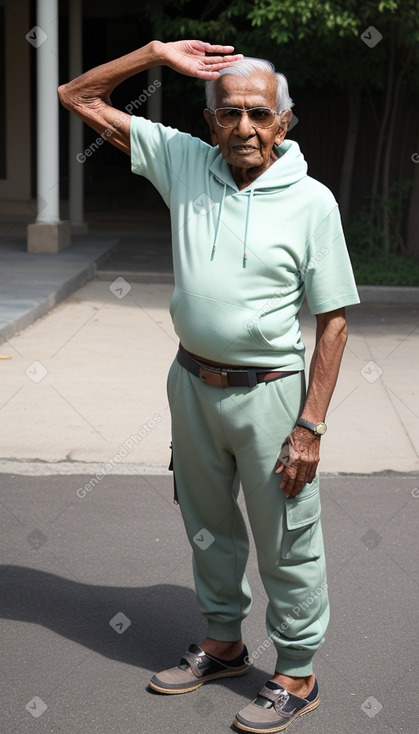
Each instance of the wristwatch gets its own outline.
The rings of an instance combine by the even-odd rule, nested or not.
[[[307,429],[312,431],[316,435],[320,436],[325,434],[327,430],[327,426],[324,422],[312,423],[302,418],[298,418],[297,425],[301,426]]]

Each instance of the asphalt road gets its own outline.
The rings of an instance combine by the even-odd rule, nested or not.
[[[186,646],[203,638],[206,631],[194,598],[189,546],[184,535],[179,509],[173,504],[170,476],[107,476],[93,487],[90,475],[30,476],[0,474],[0,495],[2,524],[0,582],[2,655],[1,666],[1,734],[162,734],[168,732],[187,734],[219,734],[229,731],[234,716],[273,673],[274,653],[271,647],[257,657],[253,670],[245,678],[210,683],[187,695],[165,697],[146,691],[152,673],[177,663]],[[418,625],[417,518],[419,507],[419,475],[390,473],[380,476],[327,476],[322,481],[323,515],[332,617],[326,641],[316,656],[315,670],[319,679],[322,702],[318,710],[290,725],[290,732],[329,734],[417,734]],[[247,570],[255,601],[244,626],[244,637],[250,652],[256,652],[266,638],[264,623],[266,599],[258,572],[253,548]],[[77,491],[91,485],[89,492]]]

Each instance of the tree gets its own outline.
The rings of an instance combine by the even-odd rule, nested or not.
[[[185,0],[165,0],[166,34],[178,37],[189,34],[235,44],[237,49],[248,55],[275,56],[280,51],[282,69],[292,69],[294,78],[302,89],[332,89],[347,100],[347,116],[342,123],[343,133],[342,160],[337,198],[345,221],[350,216],[356,156],[363,133],[361,111],[374,118],[376,126],[374,161],[369,182],[369,209],[385,252],[395,248],[401,239],[400,234],[403,207],[396,205],[393,192],[395,185],[399,196],[404,189],[398,177],[400,157],[404,155],[402,135],[398,135],[399,104],[409,95],[417,99],[419,93],[418,66],[419,17],[416,0],[328,0],[321,4],[313,0],[233,0],[227,6],[220,0],[210,0],[205,6]],[[411,192],[410,209],[419,208],[417,185]],[[408,247],[412,252],[416,246],[410,237]],[[411,213],[409,221],[417,221]]]
[[[269,28],[269,34],[280,46],[300,42],[319,43],[322,50],[321,66],[314,69],[316,74],[320,67],[323,83],[332,83],[340,92],[346,88],[349,114],[338,197],[344,220],[348,218],[356,148],[360,126],[361,95],[373,91],[384,92],[384,104],[376,113],[378,124],[374,171],[371,187],[371,205],[375,208],[378,195],[384,203],[377,211],[377,226],[381,229],[384,251],[391,250],[390,210],[391,164],[397,142],[395,133],[398,104],[404,89],[404,83],[418,59],[416,50],[419,39],[419,14],[416,0],[383,0],[379,2],[352,0],[318,3],[307,0],[255,0],[248,16],[254,26]],[[411,206],[419,203],[412,201]]]

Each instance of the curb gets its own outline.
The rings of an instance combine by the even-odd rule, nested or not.
[[[376,303],[384,305],[411,304],[419,306],[419,287],[376,286],[360,285],[357,288],[361,303]],[[112,281],[119,277],[123,277],[128,282],[137,283],[160,284],[174,284],[174,276],[173,272],[140,271],[106,270],[98,270],[95,275],[96,279],[102,281]]]
[[[70,248],[62,251],[64,258],[70,256],[70,260],[67,264],[73,273],[67,277],[64,273],[55,278],[56,282],[51,284],[51,291],[45,296],[46,287],[43,294],[31,296],[32,306],[22,292],[16,294],[16,299],[11,296],[8,303],[0,302],[4,313],[4,322],[0,329],[0,340],[6,341],[44,315],[60,302],[94,278],[98,269],[106,259],[109,253],[115,246],[117,240],[111,240],[104,244],[94,247],[92,252],[87,250],[82,239],[74,244],[74,252],[85,250],[84,256],[74,261]],[[45,272],[45,284],[54,279],[54,270],[48,267]],[[66,267],[65,260],[59,262],[60,268]],[[6,260],[2,265],[6,270],[9,264]]]
[[[73,476],[83,476],[94,475],[99,472],[106,476],[131,476],[148,475],[173,477],[172,471],[168,470],[167,465],[138,463],[120,463],[108,472],[104,472],[104,466],[107,460],[99,461],[82,461],[78,460],[70,461],[46,461],[39,459],[4,458],[0,460],[0,475],[11,474],[34,476],[56,476],[60,475]],[[404,470],[399,471],[388,469],[384,469],[380,471],[364,472],[335,472],[319,471],[320,479],[325,478],[341,479],[367,477],[384,477],[397,479],[404,478],[419,479],[419,473],[415,470]]]
[[[410,304],[419,305],[419,288],[415,287],[378,286],[359,285],[358,291],[361,303],[378,303],[384,305]]]
[[[17,332],[22,330],[39,318],[47,313],[57,304],[94,277],[97,268],[96,263],[90,263],[87,267],[64,283],[54,292],[50,294],[36,305],[23,314],[7,324],[0,328],[0,336],[6,341],[16,334]]]
[[[100,472],[104,476],[137,476],[142,475],[165,476],[172,477],[172,472],[168,470],[167,465],[149,464],[118,464],[111,472],[105,472],[104,467],[108,461],[55,461],[50,462],[37,459],[0,459],[0,474],[13,474],[31,476],[55,476],[59,475],[74,476],[93,476]]]
[[[105,281],[113,281],[119,277],[124,278],[127,282],[136,283],[159,284],[169,284],[174,285],[174,276],[173,272],[167,271],[168,272],[147,271],[97,270],[95,277],[96,280]]]

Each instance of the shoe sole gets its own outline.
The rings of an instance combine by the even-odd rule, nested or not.
[[[179,689],[180,688],[173,689],[164,687],[150,681],[148,686],[159,693],[170,694],[182,694],[194,691],[206,683],[210,681],[224,678],[239,677],[246,675],[249,672],[250,668],[246,669],[246,670],[238,672],[233,672],[227,671],[223,673],[219,673],[208,676],[204,679],[190,684],[185,684],[185,688]]]
[[[254,734],[275,734],[285,729],[295,720],[299,717],[308,713],[314,710],[318,707],[320,703],[320,699],[318,698],[308,706],[291,718],[284,724],[278,727],[268,728],[260,728],[250,727],[243,724],[238,721],[236,716],[233,722],[233,725],[240,730],[250,732]]]

